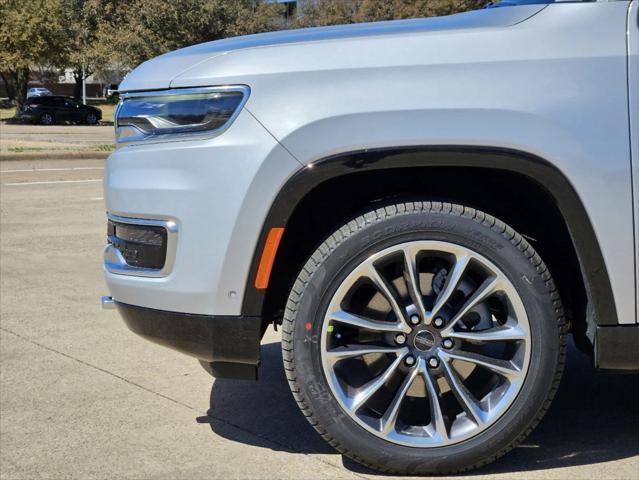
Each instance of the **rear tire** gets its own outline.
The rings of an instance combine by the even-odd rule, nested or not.
[[[501,221],[476,209],[445,203],[417,202],[393,205],[374,210],[349,222],[326,239],[303,267],[290,293],[284,316],[282,342],[284,365],[289,385],[302,412],[321,436],[341,453],[370,468],[393,474],[451,474],[477,468],[496,460],[521,442],[541,420],[558,388],[565,361],[566,339],[561,301],[547,267],[525,239]],[[359,271],[368,272],[374,259],[374,276],[383,271],[374,287],[355,279]],[[405,259],[394,265],[397,256],[393,249],[411,250],[415,244],[415,264]],[[479,289],[497,279],[504,288],[480,297]],[[344,317],[336,321],[332,310],[347,311],[351,312],[359,304],[358,318]],[[376,348],[383,343],[384,353],[356,354],[356,348]],[[469,258],[455,282],[451,280],[462,258]],[[494,334],[509,330],[518,335],[495,341]],[[458,362],[449,355],[469,355],[475,363]],[[391,329],[405,328],[401,344]],[[486,348],[500,358],[476,356]],[[436,317],[447,317],[443,327],[434,327]],[[410,325],[416,312],[422,313],[419,325]],[[436,367],[427,367],[432,357],[443,359]],[[428,405],[428,423],[421,417],[423,405]],[[413,379],[423,375],[422,388]],[[458,258],[441,251],[461,252]],[[459,371],[462,367],[470,371],[465,378]],[[436,309],[444,314],[428,317]],[[406,355],[418,360],[409,364]],[[478,364],[476,358],[491,360]],[[417,280],[411,287],[409,276]],[[472,310],[461,311],[472,303]],[[486,320],[488,327],[477,327]]]

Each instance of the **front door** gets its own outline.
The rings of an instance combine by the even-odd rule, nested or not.
[[[630,130],[634,211],[635,251],[635,284],[636,300],[635,304],[636,322],[639,322],[639,216],[639,0],[634,0],[630,5],[629,9],[627,30],[628,34],[628,71]]]

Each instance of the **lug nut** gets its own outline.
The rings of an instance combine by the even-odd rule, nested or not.
[[[420,322],[420,318],[419,315],[415,314],[412,314],[409,319],[411,324],[416,325]]]
[[[436,317],[433,322],[434,326],[438,328],[441,328],[445,323],[444,319],[441,317]]]
[[[431,368],[437,368],[439,365],[439,359],[435,357],[430,357],[428,360],[428,366]]]
[[[401,334],[399,334],[395,336],[395,342],[398,344],[402,345],[406,342],[406,338],[405,335]]]
[[[405,359],[405,364],[408,366],[413,366],[415,363],[415,357],[412,355],[408,355]]]
[[[443,348],[449,349],[453,348],[454,344],[453,340],[449,338],[447,338],[442,341]]]

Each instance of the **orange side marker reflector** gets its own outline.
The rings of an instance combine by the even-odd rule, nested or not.
[[[270,228],[265,242],[256,277],[255,282],[255,288],[261,290],[267,288],[276,254],[285,229],[282,227]]]

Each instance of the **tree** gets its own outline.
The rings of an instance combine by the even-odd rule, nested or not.
[[[298,9],[299,13],[296,25],[298,27],[309,27],[335,25],[352,23],[356,21],[357,12],[358,12],[361,0],[300,0]]]
[[[296,25],[304,27],[380,21],[446,15],[483,7],[488,0],[300,0],[299,5],[300,14]]]
[[[100,49],[97,43],[98,25],[102,22],[108,22],[108,9],[102,8],[106,2],[98,0],[60,0],[61,6],[61,15],[62,27],[65,32],[65,40],[60,65],[62,69],[71,68],[75,82],[74,95],[76,99],[81,99],[83,81],[91,75],[101,65],[107,61],[104,50]]]
[[[282,29],[287,27],[286,6],[279,3],[273,3],[250,1],[238,1],[234,2],[235,7],[234,11],[229,12],[229,22],[225,30],[225,36],[234,36],[268,32]]]
[[[210,0],[205,2],[200,0],[173,0],[169,2],[162,0],[130,0],[121,6],[115,1],[111,21],[100,23],[97,34],[99,44],[107,48],[111,61],[124,64],[132,68],[144,61],[166,52],[197,43],[223,38],[229,23],[229,17],[236,8],[233,1]]]
[[[60,15],[60,5],[58,0],[0,0],[0,46],[0,71],[2,79],[6,86],[9,97],[16,105],[17,109],[21,108],[25,100],[31,68],[40,65],[48,65],[56,62],[60,56],[64,35],[61,28]]]
[[[132,69],[144,61],[164,53],[191,45],[233,36],[277,30],[286,27],[285,6],[260,0],[173,0],[169,2],[162,0],[130,0],[125,3],[117,0],[111,0],[105,8],[108,20],[100,22],[97,29],[96,49],[94,55],[108,58],[108,62],[127,66]]]

